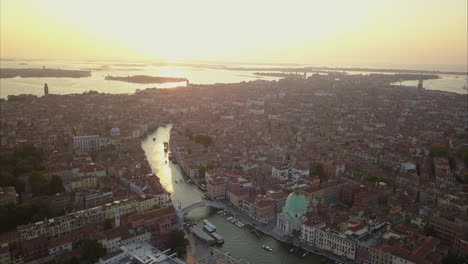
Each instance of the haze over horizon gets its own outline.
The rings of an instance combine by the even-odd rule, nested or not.
[[[171,62],[250,63],[280,64],[285,63],[315,65],[320,66],[410,68],[467,71],[467,0],[443,1],[439,0],[423,1],[374,1],[368,0],[352,1],[292,1],[277,3],[266,1],[235,1],[231,2],[213,1],[98,1],[12,1],[1,1],[0,15],[1,23],[0,54],[2,58],[21,58],[91,60],[114,60]]]

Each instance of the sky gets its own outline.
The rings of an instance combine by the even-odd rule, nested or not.
[[[403,65],[457,65],[465,70],[467,66],[467,0],[331,0],[279,1],[209,0],[185,1],[171,0],[97,1],[87,0],[73,1],[51,0],[1,0],[0,58],[75,59],[98,60],[104,59],[119,60],[149,60],[161,62],[229,62],[262,63],[291,63],[336,66],[386,66],[393,67]]]

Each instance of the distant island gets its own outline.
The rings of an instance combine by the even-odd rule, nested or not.
[[[371,73],[370,76],[378,76],[381,78],[386,79],[390,82],[406,81],[413,80],[422,80],[439,79],[440,76],[433,74],[413,74],[407,73],[391,74],[387,74]],[[277,77],[282,77],[282,78],[298,76],[302,76],[303,72],[285,73],[287,72],[254,72],[254,75],[262,76]],[[348,75],[344,72],[320,71],[315,71],[313,72],[307,72],[312,74],[317,73],[323,73],[339,75]]]
[[[0,69],[0,78],[13,78],[18,76],[22,78],[45,77],[68,78],[76,78],[87,77],[91,76],[90,71],[75,70],[49,69],[44,67],[42,68],[26,68],[22,69],[8,68],[4,68]]]
[[[391,73],[414,74],[441,74],[464,75],[468,75],[468,72],[444,71],[419,70],[397,69],[388,69],[366,68],[362,68],[328,67],[235,67],[218,66],[214,67],[209,68],[241,71],[255,71],[259,72],[264,71],[290,72],[304,73],[305,72],[311,73],[318,72],[340,72],[356,71],[363,72],[386,73]]]
[[[184,82],[188,80],[186,78],[172,77],[163,77],[140,75],[128,76],[126,77],[112,76],[109,75],[105,77],[105,80],[112,80],[128,82],[135,83],[158,83],[179,82]]]

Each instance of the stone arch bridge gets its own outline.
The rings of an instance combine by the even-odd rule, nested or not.
[[[201,202],[195,203],[190,205],[186,207],[177,209],[177,211],[178,221],[182,228],[182,226],[184,222],[184,217],[191,211],[198,208],[206,208],[211,207],[224,210],[226,208],[224,204],[220,202],[210,201],[203,201]]]
[[[203,201],[201,202],[195,203],[191,205],[184,208],[180,209],[181,213],[182,213],[185,215],[189,213],[191,211],[198,208],[202,208],[213,207],[219,209],[225,209],[225,205],[224,204],[220,202],[208,201]]]

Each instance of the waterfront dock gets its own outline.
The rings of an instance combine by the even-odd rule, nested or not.
[[[197,226],[194,227],[189,230],[199,239],[205,243],[209,244],[210,245],[214,245],[216,242],[216,240],[211,236],[199,227]]]

